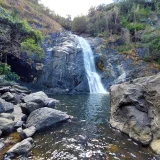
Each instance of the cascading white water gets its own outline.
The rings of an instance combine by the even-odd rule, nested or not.
[[[85,69],[87,74],[88,84],[89,82],[90,93],[107,93],[102,84],[100,77],[96,71],[94,59],[93,52],[89,44],[83,37],[78,37],[77,35],[78,40],[83,52],[84,61]]]

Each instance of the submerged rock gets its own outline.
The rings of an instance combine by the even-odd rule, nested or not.
[[[152,140],[156,140],[160,138],[160,117],[159,113],[160,109],[159,107],[160,101],[160,74],[156,74],[158,75],[153,76],[136,79],[131,83],[127,82],[122,84],[112,86],[110,90],[111,90],[111,113],[110,122],[111,126],[118,129],[127,134],[132,138],[140,142],[145,145],[149,145]]]
[[[29,151],[30,151],[33,146],[33,139],[32,138],[28,138],[16,144],[10,149],[6,152],[6,157],[13,158],[19,155],[27,155]]]
[[[41,108],[36,110],[31,113],[27,119],[26,124],[27,128],[28,127],[34,126],[36,129],[36,131],[38,131],[45,128],[49,127],[59,122],[64,121],[70,118],[66,113],[53,109],[45,107],[43,108]]]

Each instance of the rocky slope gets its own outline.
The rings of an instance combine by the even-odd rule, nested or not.
[[[29,152],[33,146],[33,139],[28,137],[34,136],[35,132],[40,131],[58,123],[67,120],[71,117],[65,113],[58,110],[53,109],[57,104],[58,106],[59,101],[48,97],[44,92],[40,91],[41,92],[32,93],[25,87],[19,85],[15,83],[8,82],[1,79],[0,84],[0,159],[2,159],[5,155],[5,159],[15,159],[17,155],[22,158],[26,158]]]
[[[102,38],[97,37],[95,38],[89,37],[87,38],[91,45],[95,53],[95,61],[97,69],[97,71],[101,76],[102,82],[105,87],[109,90],[110,86],[114,84],[120,83],[137,78],[142,77],[153,75],[159,72],[160,68],[153,67],[150,63],[145,62],[143,59],[145,55],[145,50],[144,52],[141,48],[137,49],[138,51],[138,55],[132,56],[127,55],[123,54],[119,54],[116,50],[113,49],[115,44],[104,43],[104,39]]]
[[[144,145],[150,145],[155,152],[159,154],[160,154],[159,137],[160,139],[160,116],[159,112],[160,108],[159,106],[160,102],[160,84],[159,86],[160,78],[160,74],[156,74],[158,75],[153,76],[136,79],[131,82],[128,82],[116,85],[113,85],[110,90],[111,92],[111,115],[110,122],[111,126],[129,135],[130,137]]]

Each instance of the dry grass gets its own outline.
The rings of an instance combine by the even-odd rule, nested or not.
[[[15,0],[17,1],[9,0],[0,0],[0,5],[5,8],[10,10],[15,9],[19,12],[19,18],[24,19],[26,19],[33,28],[41,31],[43,35],[45,35],[49,33],[52,33],[57,31],[61,31],[62,29],[61,25],[59,24],[54,20],[48,16],[45,9],[43,5],[38,5],[34,3],[30,0]]]

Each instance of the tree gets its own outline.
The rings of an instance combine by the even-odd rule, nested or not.
[[[87,21],[85,16],[77,16],[79,17],[75,17],[72,23],[72,31],[81,33],[85,33],[87,29]]]

